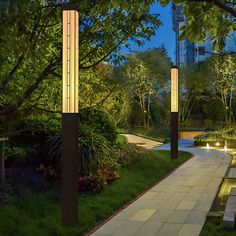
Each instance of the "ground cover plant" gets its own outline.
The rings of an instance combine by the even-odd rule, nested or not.
[[[211,131],[209,131],[195,137],[194,138],[195,145],[206,145],[206,143],[208,143],[214,146],[224,145],[231,146],[235,146],[235,143],[231,144],[230,140],[236,140],[236,128],[234,127],[228,127],[230,128],[225,128],[217,130]],[[218,143],[218,145],[215,144]]]
[[[198,143],[213,142],[223,142],[223,140],[224,140],[221,132],[219,131],[210,131],[212,132],[207,132],[203,134],[199,135],[194,138],[195,143],[196,143],[200,142]]]
[[[202,230],[200,234],[200,236],[235,236],[236,234],[236,230],[228,230],[224,228],[223,223],[223,216],[207,216],[206,221]]]
[[[139,158],[124,167],[119,167],[120,178],[99,192],[93,192],[80,194],[79,201],[79,222],[77,226],[72,228],[67,228],[61,227],[60,220],[60,192],[57,184],[45,193],[35,194],[29,194],[23,199],[16,202],[9,203],[0,208],[0,235],[5,236],[21,236],[36,235],[40,236],[65,235],[80,235],[89,229],[101,220],[108,216],[114,211],[130,200],[165,176],[169,172],[191,157],[191,154],[186,152],[180,152],[179,158],[175,160],[170,160],[170,151],[149,151],[141,154],[141,158]]]

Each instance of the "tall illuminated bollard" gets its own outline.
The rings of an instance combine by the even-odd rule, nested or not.
[[[63,84],[62,95],[63,99],[62,104],[62,151],[61,174],[61,182],[62,186],[61,191],[61,201],[62,225],[67,226],[72,226],[77,224],[78,218],[78,172],[79,168],[78,143],[78,139],[77,135],[78,129],[78,80],[79,58],[79,14],[74,6],[65,6],[63,9],[63,51],[62,62]]]
[[[178,68],[177,66],[173,66],[172,68],[171,66],[171,158],[173,159],[178,158]]]

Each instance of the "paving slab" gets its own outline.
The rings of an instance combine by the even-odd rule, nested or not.
[[[191,141],[182,141],[183,145],[179,149],[193,153],[194,157],[183,164],[163,180],[152,188],[126,208],[116,215],[91,235],[100,236],[111,235],[120,236],[142,235],[147,236],[151,235],[178,236],[195,236],[199,235],[204,224],[208,212],[213,202],[223,178],[232,158],[227,153],[214,150],[210,150],[190,147],[194,143]],[[155,148],[157,150],[169,150],[170,146],[168,143]]]
[[[177,236],[198,236],[200,234],[201,230],[202,227],[200,225],[190,224],[186,224],[182,226],[180,231],[179,232]]]
[[[155,235],[156,236],[177,236],[182,226],[182,224],[172,223],[164,223],[163,225]]]
[[[230,170],[228,176],[230,178],[236,178],[236,168],[230,168]]]
[[[128,142],[131,143],[132,143],[145,148],[148,149],[153,149],[155,147],[162,145],[162,144],[163,143],[152,140],[148,139],[138,136],[130,134],[121,134],[124,135],[126,137]]]

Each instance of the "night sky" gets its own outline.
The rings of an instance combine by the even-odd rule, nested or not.
[[[155,3],[151,8],[151,12],[160,14],[160,19],[163,25],[156,31],[156,35],[154,35],[151,39],[151,41],[147,41],[142,47],[140,47],[134,44],[131,45],[130,48],[131,51],[142,51],[146,49],[161,46],[163,43],[168,52],[168,56],[172,59],[173,62],[175,62],[175,56],[174,52],[175,48],[175,34],[172,28],[172,17],[171,6],[170,4],[166,7],[163,8],[159,3]]]

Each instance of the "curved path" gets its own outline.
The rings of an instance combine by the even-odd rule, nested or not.
[[[131,134],[121,134],[123,135],[128,139],[126,140],[130,143],[133,143],[139,146],[141,146],[148,149],[153,149],[155,147],[162,145],[162,143],[152,140],[138,136]]]
[[[150,236],[154,235],[161,236],[195,236],[199,235],[204,224],[206,216],[213,202],[226,171],[230,163],[231,158],[228,154],[214,150],[210,150],[188,147],[192,145],[192,140],[180,140],[180,149],[188,151],[194,154],[193,158],[183,164],[167,177],[126,208],[112,218],[92,234],[95,236]],[[153,149],[169,150],[169,143]]]

